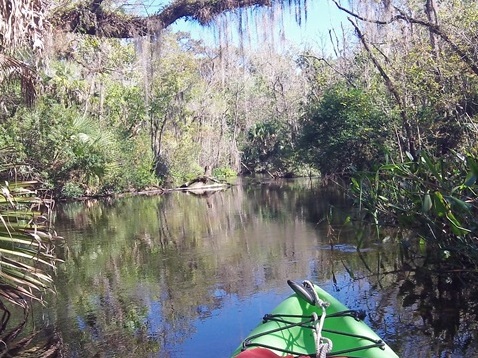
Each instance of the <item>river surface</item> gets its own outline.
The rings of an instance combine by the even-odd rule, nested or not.
[[[60,265],[55,277],[56,295],[48,296],[48,304],[33,313],[36,329],[55,333],[65,357],[229,357],[252,328],[283,299],[292,293],[285,280],[308,279],[320,285],[352,309],[364,309],[367,313],[366,322],[402,357],[476,357],[476,311],[458,309],[453,292],[464,291],[454,286],[438,292],[436,282],[454,283],[455,278],[435,278],[405,262],[403,248],[387,238],[376,240],[375,231],[353,224],[352,206],[339,191],[320,187],[317,181],[292,180],[242,184],[206,197],[177,192],[156,196],[62,204],[55,211],[55,228],[66,240],[59,249],[65,262]],[[430,306],[432,301],[445,295],[446,300],[438,308]],[[453,311],[443,319],[441,312],[447,309]]]

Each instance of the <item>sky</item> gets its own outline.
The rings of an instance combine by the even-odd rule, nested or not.
[[[259,25],[257,30],[251,23],[248,27],[252,33],[249,34],[250,41],[245,40],[246,46],[255,47],[261,47],[266,40],[265,36],[277,44],[281,38],[285,38],[285,44],[290,44],[301,49],[310,49],[318,51],[332,52],[332,47],[329,35],[329,30],[333,29],[337,32],[337,36],[341,36],[342,26],[348,28],[348,22],[344,13],[337,9],[334,3],[329,0],[307,0],[307,21],[302,14],[302,23],[299,25],[295,19],[294,11],[284,10],[284,24],[283,28],[277,24],[273,25],[272,23]],[[216,46],[219,42],[217,29],[213,27],[204,27],[193,21],[188,21],[180,20],[169,28],[174,31],[189,31],[194,39],[202,39],[208,44]],[[163,0],[146,0],[144,10],[148,14],[153,14],[160,10],[161,7],[170,2]],[[230,26],[230,32],[228,36],[234,42],[239,42],[239,35],[238,26]],[[249,18],[255,17],[256,19],[261,17],[261,10],[251,10],[249,13]],[[261,26],[268,26],[268,30],[266,36]]]

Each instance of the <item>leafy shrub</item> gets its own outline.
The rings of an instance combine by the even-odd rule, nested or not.
[[[213,171],[213,176],[218,178],[223,179],[232,178],[237,176],[237,174],[232,168],[228,167],[220,167],[218,168],[214,168]]]
[[[78,183],[72,182],[66,182],[63,187],[61,191],[61,194],[63,197],[72,199],[81,197],[84,193],[83,189],[82,189]]]
[[[269,121],[257,123],[249,129],[243,150],[242,161],[248,169],[254,172],[261,172],[266,170],[271,171],[287,171],[287,160],[292,154],[290,132],[284,123],[277,120],[269,120]]]
[[[132,138],[125,138],[117,143],[115,149],[115,153],[111,153],[115,158],[115,162],[110,163],[102,185],[101,192],[106,193],[113,191],[123,191],[133,188],[140,189],[159,183],[152,170],[153,157],[149,145],[147,135]]]
[[[162,174],[162,179],[174,185],[179,185],[192,179],[204,174],[204,168],[202,164],[198,163],[198,153],[200,153],[201,149],[200,143],[194,138],[194,132],[192,128],[183,128],[181,137],[179,138],[173,133],[165,133],[163,140],[163,151],[162,158],[165,170]]]
[[[317,168],[323,175],[330,174],[341,174],[357,170],[368,170],[372,168],[374,163],[384,158],[387,151],[387,143],[391,130],[390,119],[376,106],[374,98],[362,90],[354,88],[348,88],[338,85],[326,91],[320,102],[310,104],[307,111],[300,141],[300,145],[303,160]]]

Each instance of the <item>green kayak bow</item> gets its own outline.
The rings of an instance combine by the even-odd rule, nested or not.
[[[262,321],[246,338],[233,354],[233,358],[244,351],[260,347],[271,351],[280,356],[304,356],[317,357],[321,356],[334,357],[373,358],[398,358],[391,348],[368,326],[363,322],[364,312],[350,310],[334,297],[319,287],[305,280],[302,285],[288,280],[288,283],[295,292],[276,307],[271,313],[264,316]]]

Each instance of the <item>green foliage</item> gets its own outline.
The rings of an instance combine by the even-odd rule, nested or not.
[[[214,168],[212,172],[212,175],[217,178],[227,180],[225,179],[232,178],[233,178],[237,176],[237,174],[232,168],[228,167],[220,167],[218,168]]]
[[[198,164],[197,157],[197,153],[201,150],[198,144],[190,135],[190,133],[183,131],[180,143],[172,138],[167,137],[166,140],[168,144],[165,153],[165,157],[168,158],[168,167],[169,173],[168,177],[171,182],[176,185],[179,185],[192,179],[204,174],[204,168]]]
[[[199,64],[191,53],[182,50],[178,39],[174,36],[165,36],[162,43],[163,51],[160,58],[155,59],[151,65],[151,88],[147,89],[149,105],[149,118],[151,138],[151,148],[154,158],[154,165],[153,169],[157,177],[178,183],[190,176],[196,175],[196,169],[200,167],[196,159],[200,149],[194,139],[196,127],[192,122],[192,114],[188,107],[195,92],[201,84],[198,69]]]
[[[144,98],[144,94],[141,88],[136,85],[135,86],[123,84],[113,80],[105,89],[104,115],[108,125],[121,129],[125,136],[133,136],[140,132],[145,130],[145,121],[147,108]]]
[[[62,196],[73,197],[123,190],[131,187],[142,188],[157,182],[151,174],[151,159],[148,136],[127,137],[124,128],[106,128],[91,117],[82,115],[75,105],[68,107],[51,99],[43,98],[34,109],[18,111],[15,117],[10,119],[4,132],[0,134],[0,142],[15,147],[17,159],[23,163],[17,172],[24,177],[36,179],[54,186]]]
[[[318,103],[311,103],[308,108],[300,142],[300,146],[304,160],[319,169],[323,175],[332,174],[342,174],[357,170],[366,170],[371,169],[376,161],[385,157],[388,147],[387,142],[391,134],[391,124],[392,118],[387,118],[383,111],[376,107],[376,99],[370,94],[360,89],[343,87],[342,85],[336,85],[326,91]]]
[[[37,105],[32,111],[19,111],[9,127],[9,135],[5,140],[15,146],[24,162],[24,173],[44,181],[48,180],[55,185],[68,181],[74,180],[78,182],[84,182],[86,186],[95,182],[104,175],[104,170],[110,144],[109,136],[107,131],[101,131],[93,121],[84,118],[74,106],[68,108],[61,104],[46,100]]]
[[[152,160],[150,155],[149,136],[144,134],[146,107],[139,73],[135,68],[136,55],[133,45],[114,40],[102,40],[91,37],[80,37],[57,54],[64,59],[57,61],[51,61],[42,76],[42,92],[33,108],[16,108],[15,115],[6,119],[3,123],[5,130],[0,133],[0,143],[14,147],[16,152],[16,159],[23,164],[16,170],[20,177],[37,179],[49,188],[53,187],[58,195],[69,197],[107,193],[133,188],[140,189],[158,182],[150,173]]]
[[[23,162],[22,173],[27,177],[55,183],[59,179],[65,176],[64,167],[74,156],[70,143],[74,133],[72,124],[75,117],[80,115],[75,107],[68,107],[48,100],[39,102],[35,109],[19,109],[16,114],[5,123],[6,130],[0,134],[2,141],[16,149],[19,160]]]
[[[5,132],[0,133],[0,143],[16,146],[17,157],[25,161],[20,173],[25,177],[38,179],[61,194],[69,196],[90,195],[126,190],[158,184],[158,180],[181,184],[186,180],[202,173],[204,166],[230,168],[237,173],[241,168],[241,149],[247,146],[246,161],[251,163],[251,167],[283,172],[298,166],[292,152],[299,114],[296,110],[303,96],[301,76],[298,72],[292,54],[271,58],[271,52],[251,52],[246,56],[233,50],[218,56],[218,49],[211,49],[183,34],[175,34],[164,32],[159,41],[139,40],[135,43],[88,36],[71,36],[55,39],[55,51],[40,75],[42,91],[33,110],[18,107],[15,114],[4,121]],[[275,128],[268,138],[248,138],[247,133],[258,122]],[[264,155],[254,147],[269,141],[275,141],[268,149],[264,164],[258,157]]]
[[[478,161],[476,156],[452,154],[437,159],[422,151],[418,161],[399,164],[384,164],[375,174],[363,174],[352,179],[352,191],[359,207],[365,211],[378,224],[389,224],[411,229],[428,244],[430,251],[438,247],[437,258],[452,258],[456,261],[478,263],[478,245],[476,239],[478,235],[478,207],[476,200],[478,189]]]
[[[153,159],[149,144],[148,136],[143,134],[133,138],[125,138],[116,143],[115,162],[110,164],[107,174],[105,176],[101,191],[107,193],[136,189],[142,189],[152,185],[157,185],[159,181],[155,177],[151,170]]]
[[[66,198],[77,198],[81,197],[84,193],[83,189],[80,187],[78,183],[72,182],[66,182],[63,186],[62,190],[61,191],[61,195]]]
[[[246,142],[243,151],[242,161],[251,170],[255,172],[267,171],[274,172],[283,170],[287,170],[286,162],[292,154],[292,144],[290,138],[290,133],[284,122],[277,120],[268,120],[270,121],[257,123],[249,129]]]

